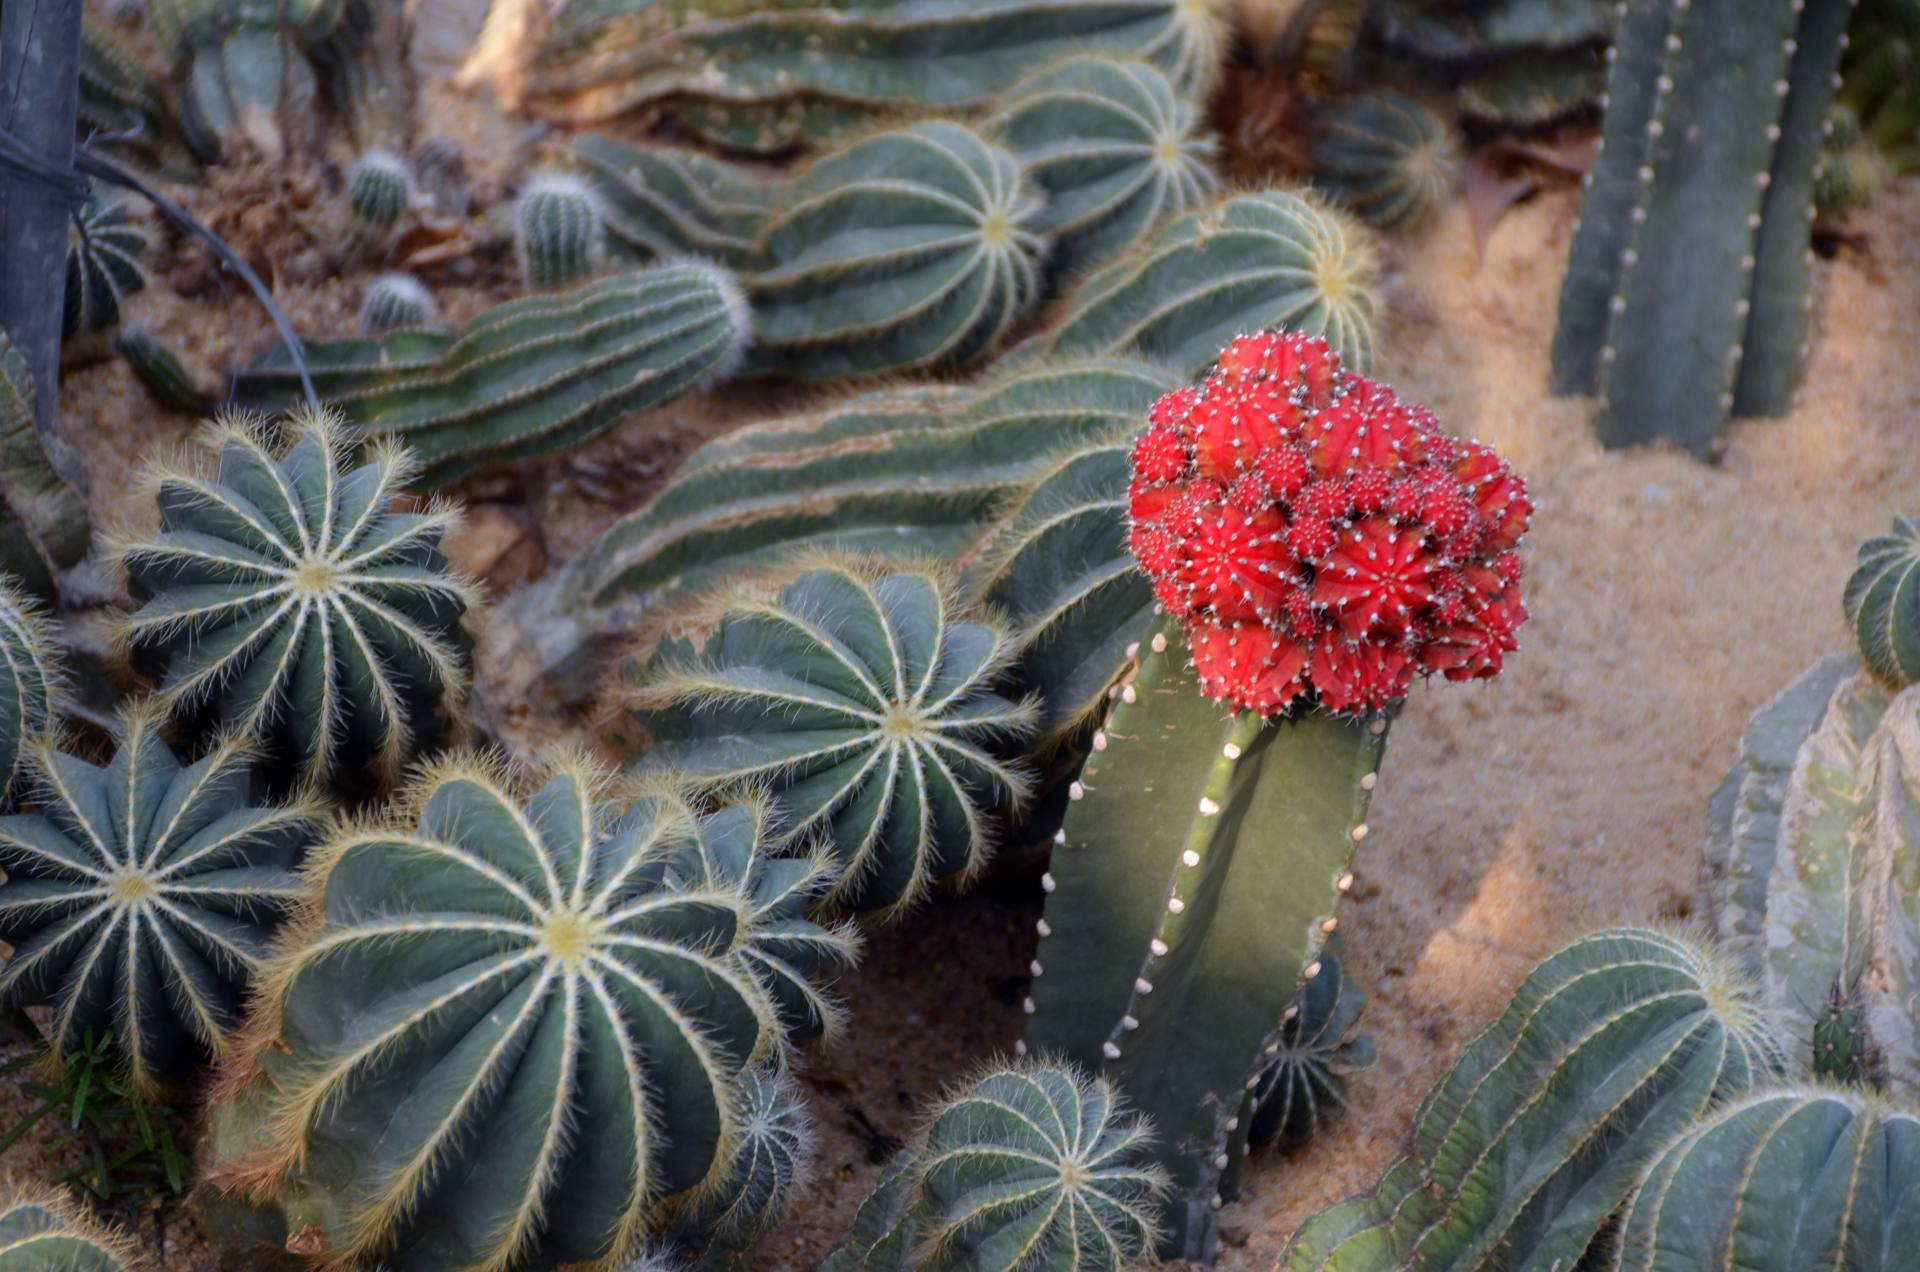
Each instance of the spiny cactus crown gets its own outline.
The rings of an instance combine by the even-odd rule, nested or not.
[[[403,272],[389,272],[378,275],[367,284],[357,316],[358,327],[366,335],[380,335],[391,330],[424,326],[435,321],[439,311],[433,295],[414,275]]]
[[[1316,110],[1311,151],[1315,186],[1333,201],[1374,224],[1388,228],[1416,224],[1450,198],[1461,173],[1462,155],[1451,125],[1419,102],[1393,91],[1380,91]]]
[[[1133,454],[1130,545],[1163,605],[1185,624],[1204,691],[1235,706],[1268,715],[1289,712],[1309,697],[1335,712],[1376,709],[1405,697],[1416,671],[1460,679],[1494,676],[1527,615],[1519,600],[1520,560],[1515,551],[1533,512],[1523,482],[1489,446],[1446,435],[1431,411],[1402,403],[1386,385],[1344,371],[1325,339],[1264,332],[1232,341],[1199,388],[1180,388],[1159,399]]]
[[[732,1257],[744,1254],[782,1225],[810,1174],[814,1143],[814,1125],[799,1087],[792,1077],[773,1066],[762,1066],[744,1075],[741,1086],[739,1143],[725,1183],[682,1213],[675,1226],[676,1246],[705,1255],[700,1267],[732,1267]]]

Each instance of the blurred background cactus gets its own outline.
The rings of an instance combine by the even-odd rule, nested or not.
[[[521,272],[529,288],[538,292],[563,290],[585,282],[596,270],[602,257],[603,230],[598,202],[591,188],[580,179],[564,172],[541,172],[532,174],[514,206],[514,245]]]
[[[84,1214],[71,1202],[52,1191],[9,1179],[0,1183],[0,1272],[43,1272],[49,1268],[65,1272],[143,1272],[147,1265],[136,1255],[134,1243],[121,1232],[107,1230]]]
[[[362,334],[376,337],[397,329],[422,327],[433,323],[438,318],[438,306],[431,292],[412,275],[402,272],[392,272],[377,276],[367,284],[357,315],[358,326]]]

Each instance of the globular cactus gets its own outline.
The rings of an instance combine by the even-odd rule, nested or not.
[[[114,346],[133,374],[156,402],[170,410],[194,416],[207,416],[213,414],[222,395],[209,387],[198,373],[190,369],[179,353],[143,326],[123,328],[115,335]]]
[[[170,97],[162,85],[102,28],[84,17],[79,58],[79,90],[75,140],[92,143],[103,153],[126,162],[138,169],[173,181],[190,182],[200,176],[199,159],[188,150],[180,134]]]
[[[996,755],[998,744],[1029,732],[1035,707],[1001,697],[992,690],[1012,654],[1010,636],[995,620],[960,613],[945,579],[928,571],[864,569],[850,562],[828,561],[798,574],[771,596],[749,590],[720,603],[703,646],[666,641],[650,661],[626,668],[636,718],[650,738],[637,770],[674,773],[706,786],[757,783],[769,790],[790,843],[822,835],[842,874],[825,899],[831,904],[897,914],[918,903],[938,881],[970,882],[991,854],[988,812],[998,802],[1020,803],[1028,785],[1023,770]]]
[[[536,291],[560,291],[583,283],[598,269],[604,251],[600,209],[593,187],[576,175],[558,171],[544,171],[530,176],[513,209],[515,251],[523,279]]]
[[[1157,225],[1206,201],[1218,184],[1212,170],[1219,145],[1204,128],[1195,104],[1181,97],[1161,72],[1147,62],[1083,56],[1047,68],[1017,83],[998,102],[987,127],[1017,156],[1025,175],[1045,201],[1034,228],[1053,241],[1047,268],[1057,276],[1071,277],[1104,263],[1145,238]]]
[[[1428,412],[1399,403],[1389,389],[1345,372],[1324,340],[1268,333],[1234,340],[1201,387],[1176,389],[1157,402],[1133,451],[1128,500],[1129,546],[1169,615],[1152,627],[1076,782],[1044,885],[1049,894],[1023,1046],[1105,1070],[1159,1126],[1174,1187],[1161,1252],[1168,1257],[1209,1257],[1240,1110],[1278,1046],[1298,984],[1310,977],[1360,838],[1389,719],[1419,669],[1462,680],[1495,674],[1521,620],[1515,545],[1531,514],[1523,484],[1489,448],[1445,435]]]
[[[39,604],[15,588],[8,577],[0,573],[0,810],[10,806],[12,797],[22,792],[23,772],[34,748],[45,738],[51,725],[53,700],[59,679],[50,631]]]
[[[83,1214],[66,1199],[38,1185],[9,1180],[0,1181],[0,1272],[134,1272],[145,1267],[132,1241],[119,1231],[104,1229]]]
[[[297,871],[311,837],[315,808],[261,802],[245,743],[231,738],[191,765],[183,762],[162,739],[157,715],[141,710],[123,717],[123,736],[113,760],[104,768],[40,742],[33,763],[40,790],[39,811],[0,818],[0,860],[9,880],[0,894],[0,936],[16,953],[0,976],[0,1000],[11,1006],[47,1006],[52,1016],[45,1029],[56,1060],[89,1037],[112,1035],[135,1090],[151,1095],[166,1075],[229,1049],[249,992],[268,959],[277,930],[306,892]]]
[[[1300,1226],[1282,1263],[1287,1272],[1394,1272],[1403,1268],[1447,1269],[1572,1267],[1634,1186],[1642,1170],[1700,1114],[1772,1077],[1781,1062],[1756,987],[1716,951],[1687,937],[1649,929],[1621,928],[1583,937],[1547,958],[1527,976],[1500,1017],[1472,1042],[1428,1096],[1416,1118],[1410,1155],[1390,1166],[1373,1192],[1330,1207]]]
[[[686,825],[684,806],[673,800],[606,801],[606,776],[582,760],[566,760],[531,794],[492,764],[461,757],[427,768],[392,821],[345,825],[317,854],[318,909],[267,980],[260,1000],[264,1106],[246,1159],[216,1164],[213,1179],[250,1179],[257,1200],[293,1197],[318,1218],[308,1249],[336,1264],[378,1260],[402,1272],[617,1261],[636,1253],[671,1198],[699,1199],[725,1183],[741,1141],[741,1085],[747,1072],[783,1046],[773,1005],[738,951],[753,936],[752,899],[719,879],[683,884],[669,877]]]
[[[1373,1064],[1376,1051],[1369,1037],[1351,1035],[1368,998],[1343,969],[1343,958],[1336,939],[1331,938],[1317,960],[1320,970],[1302,984],[1297,1000],[1282,1029],[1277,1053],[1271,1058],[1249,1100],[1248,1143],[1257,1147],[1276,1142],[1290,1148],[1314,1139],[1326,1118],[1346,1103],[1348,1075]]]
[[[1867,665],[1886,683],[1902,687],[1920,679],[1920,520],[1895,516],[1890,534],[1869,539],[1859,548],[1857,567],[1849,579],[1842,597],[1843,610]]]
[[[359,438],[389,437],[407,446],[419,463],[418,484],[440,487],[501,463],[577,448],[632,414],[657,407],[728,375],[737,366],[748,338],[748,314],[737,283],[727,271],[704,263],[686,262],[609,276],[568,291],[523,298],[495,307],[452,332],[414,330],[306,346],[319,394]],[[236,399],[243,407],[284,410],[300,400],[300,382],[283,346],[277,345],[236,377]]]
[[[1060,325],[1031,339],[1022,349],[1058,356],[1138,356],[1167,365],[1180,374],[1198,374],[1229,339],[1254,329],[1283,327],[1326,338],[1351,369],[1365,371],[1373,354],[1374,257],[1360,226],[1309,198],[1278,189],[1233,197],[1168,224],[1137,249],[1087,278],[1066,300]]]
[[[1849,993],[1836,983],[1830,990],[1813,1024],[1811,1039],[1810,1071],[1816,1080],[1859,1087],[1879,1087],[1885,1084],[1884,1055],[1871,1041],[1864,1006],[1857,993]]]
[[[56,597],[61,573],[82,561],[92,541],[87,500],[68,475],[84,483],[84,467],[55,437],[44,437],[35,425],[35,387],[31,368],[4,331],[0,329],[0,574],[11,575],[25,591],[45,601]]]
[[[1434,78],[1453,87],[1461,114],[1482,124],[1510,128],[1539,128],[1603,104],[1604,72],[1602,53],[1614,25],[1615,0],[1568,0],[1544,5],[1536,0],[1476,0],[1471,4],[1448,0],[1385,0],[1372,15],[1388,55],[1415,63],[1420,78]]]
[[[1167,1186],[1164,1174],[1149,1160],[1153,1131],[1146,1119],[1129,1113],[1120,1094],[1106,1081],[1061,1064],[1040,1062],[991,1071],[941,1106],[922,1140],[909,1148],[856,1218],[852,1239],[826,1261],[822,1272],[866,1272],[910,1268],[931,1272],[1007,1272],[1043,1268],[1070,1272],[1119,1272],[1151,1252],[1156,1238],[1155,1209]]]
[[[811,1175],[815,1130],[799,1086],[791,1077],[768,1065],[742,1075],[739,1115],[739,1139],[726,1180],[716,1191],[698,1199],[674,1221],[673,1250],[686,1256],[687,1272],[725,1272],[746,1266],[746,1257],[760,1241],[779,1230]]]
[[[75,213],[71,224],[66,269],[61,339],[71,341],[83,335],[107,330],[119,324],[124,299],[146,287],[146,277],[138,259],[148,244],[143,230],[129,222],[124,202],[91,199]]]
[[[525,91],[537,112],[574,123],[603,120],[632,110],[660,114],[731,148],[781,151],[885,116],[978,108],[1024,74],[1077,53],[1136,57],[1155,63],[1186,97],[1205,100],[1225,58],[1227,6],[1215,0],[939,0],[918,6],[906,22],[883,6],[815,3],[721,11],[680,0],[663,5],[637,0],[605,0],[571,8],[556,18],[527,58],[508,57],[498,69],[503,88]]]
[[[1417,101],[1388,89],[1315,109],[1310,151],[1315,187],[1330,200],[1377,226],[1392,228],[1418,224],[1452,197],[1460,176],[1463,158],[1451,124]]]
[[[1821,143],[1851,8],[1850,0],[1694,0],[1630,0],[1618,27],[1601,152],[1590,177],[1561,295],[1551,380],[1555,393],[1599,393],[1598,435],[1611,447],[1665,437],[1679,442],[1701,458],[1717,458],[1730,416],[1785,414],[1799,385],[1810,328],[1810,216]]]
[[[403,157],[390,151],[374,150],[360,154],[347,172],[347,193],[357,232],[372,246],[383,246],[412,206],[415,198],[414,178],[410,167]]]
[[[439,310],[432,293],[413,275],[403,272],[390,272],[378,275],[367,283],[357,315],[358,328],[365,335],[378,336],[397,329],[424,327],[437,321]]]
[[[1911,1265],[1920,1231],[1920,1192],[1913,1175],[1920,1158],[1920,1111],[1859,1094],[1812,1086],[1762,1093],[1718,1111],[1673,1143],[1649,1166],[1626,1210],[1613,1268],[1618,1272],[1648,1272],[1716,1266],[1761,1269],[1847,1268],[1853,1272],[1891,1272]]]
[[[273,449],[263,427],[232,418],[208,434],[212,468],[161,471],[155,477],[160,533],[124,545],[119,552],[140,609],[123,620],[122,636],[136,664],[159,681],[157,701],[196,737],[229,732],[257,739],[277,776],[301,782],[331,782],[346,790],[379,789],[456,726],[466,687],[468,643],[460,621],[476,597],[471,584],[451,572],[439,545],[456,515],[434,503],[412,512],[395,507],[414,470],[404,450],[384,445],[356,465],[336,420],[304,412],[286,422],[289,445]]]
[[[710,259],[736,271],[752,271],[763,264],[758,239],[781,185],[769,177],[695,151],[629,144],[602,134],[586,134],[569,142],[565,159],[591,184],[600,208],[610,251],[644,262],[664,257],[697,256]]]
[[[955,121],[932,120],[867,138],[815,162],[796,178],[762,233],[767,266],[746,281],[753,311],[755,343],[748,366],[752,371],[818,379],[971,364],[992,352],[1038,299],[1045,242],[1038,229],[1042,204],[1026,184],[1014,155]]]

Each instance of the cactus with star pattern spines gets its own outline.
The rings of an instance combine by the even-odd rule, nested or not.
[[[814,1126],[798,1084],[790,1076],[769,1065],[745,1073],[741,1082],[739,1141],[726,1180],[717,1191],[696,1201],[675,1219],[671,1249],[687,1255],[686,1272],[729,1272],[747,1266],[747,1257],[761,1240],[777,1232],[811,1175],[811,1157],[814,1151]]]
[[[124,1233],[101,1227],[66,1199],[39,1185],[0,1179],[0,1272],[139,1272],[147,1266],[137,1253],[135,1245]]]
[[[107,331],[119,323],[125,298],[145,288],[147,279],[138,259],[148,246],[144,231],[130,222],[124,202],[92,198],[75,212],[70,229],[62,322],[62,340],[70,342],[81,336]]]
[[[380,336],[394,330],[427,326],[437,320],[439,311],[432,293],[413,275],[402,272],[389,272],[377,276],[368,282],[357,312],[357,325],[363,335]]]

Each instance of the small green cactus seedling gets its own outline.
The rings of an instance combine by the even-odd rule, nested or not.
[[[268,958],[277,929],[306,891],[296,872],[309,841],[316,810],[307,806],[263,804],[256,799],[250,760],[244,743],[228,739],[194,764],[184,764],[161,738],[157,716],[143,710],[124,717],[122,741],[112,762],[102,768],[41,742],[34,757],[41,811],[0,818],[0,860],[9,880],[0,893],[0,937],[15,946],[15,955],[0,976],[0,1002],[51,1007],[46,1031],[56,1059],[91,1035],[115,1037],[136,1091],[152,1093],[164,1077],[198,1059],[227,1052],[252,984]]]
[[[6,808],[22,786],[22,770],[34,748],[45,738],[52,720],[52,703],[58,675],[54,659],[50,632],[38,604],[16,588],[5,575],[0,575],[0,809]]]
[[[811,1175],[815,1128],[797,1082],[772,1066],[763,1066],[742,1075],[739,1118],[739,1139],[728,1175],[718,1190],[699,1199],[675,1220],[673,1247],[687,1256],[689,1272],[728,1272],[746,1266],[746,1256],[758,1242],[779,1230]]]
[[[1462,157],[1451,124],[1420,103],[1388,89],[1315,110],[1311,154],[1315,186],[1332,201],[1377,226],[1393,228],[1417,224],[1452,197],[1460,175]]]
[[[1107,1081],[1055,1063],[1024,1063],[987,1073],[937,1110],[924,1139],[908,1149],[856,1217],[853,1237],[826,1262],[824,1272],[873,1272],[910,1268],[933,1272],[1014,1272],[1042,1268],[1067,1272],[1120,1272],[1151,1251],[1156,1239],[1156,1208],[1166,1189],[1166,1176],[1150,1161],[1151,1126],[1128,1112],[1121,1096]]]
[[[424,327],[437,321],[439,310],[432,293],[413,275],[403,272],[387,272],[368,281],[357,316],[358,327],[364,335],[377,336],[396,329]]]
[[[682,774],[704,785],[763,783],[772,794],[789,841],[822,833],[843,871],[828,901],[857,909],[903,910],[921,900],[936,880],[971,881],[990,856],[988,811],[997,801],[1019,802],[1027,790],[1024,772],[995,755],[996,744],[1030,731],[1035,707],[1001,698],[992,688],[1013,653],[1009,634],[992,620],[961,614],[945,581],[929,571],[882,572],[830,561],[801,573],[772,595],[744,592],[721,604],[703,649],[678,640],[664,644],[648,664],[629,668],[636,717],[651,739],[637,769]]]
[[[134,1243],[122,1233],[100,1227],[66,1199],[38,1185],[8,1180],[0,1181],[0,1272],[137,1272],[147,1266],[139,1257]]]
[[[69,239],[61,338],[71,341],[80,335],[108,330],[119,323],[124,299],[144,288],[147,280],[138,260],[148,244],[144,232],[129,222],[124,202],[91,199],[74,214]]]
[[[467,656],[461,616],[476,598],[471,585],[450,572],[439,543],[456,516],[446,505],[401,512],[395,506],[414,469],[404,450],[382,445],[356,466],[336,420],[307,412],[288,420],[289,445],[276,451],[261,427],[233,418],[209,434],[212,470],[161,471],[155,476],[160,534],[125,545],[120,554],[140,609],[123,620],[123,637],[137,665],[159,678],[159,702],[196,736],[231,731],[258,739],[275,773],[296,781],[333,782],[349,790],[378,789],[456,726],[466,686]]]
[[[514,244],[523,279],[536,291],[562,291],[587,280],[597,269],[603,253],[602,217],[594,188],[583,179],[569,172],[545,171],[531,176],[514,206]]]
[[[142,326],[123,328],[115,337],[114,346],[134,375],[156,402],[170,410],[189,415],[204,417],[215,412],[221,396],[206,385],[202,377],[189,367],[179,353]]]
[[[412,206],[414,198],[414,177],[404,157],[389,151],[375,150],[361,154],[347,172],[348,199],[359,231],[371,244],[381,245],[391,236]]]

